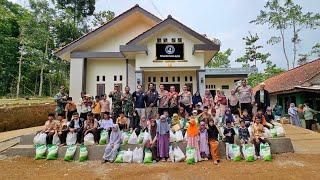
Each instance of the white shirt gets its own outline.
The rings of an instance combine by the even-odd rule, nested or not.
[[[263,103],[264,103],[264,90],[260,90],[260,102]]]

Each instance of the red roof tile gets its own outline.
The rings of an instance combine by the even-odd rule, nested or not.
[[[287,71],[280,74],[267,79],[268,80],[264,81],[265,85],[265,89],[269,91],[271,93],[273,93],[292,90],[297,86],[303,85],[305,83],[315,76],[320,73],[320,59],[318,59]],[[252,90],[256,91],[259,89],[259,85]]]

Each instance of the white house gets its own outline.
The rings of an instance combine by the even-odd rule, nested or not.
[[[149,82],[154,82],[158,88],[158,84],[164,84],[167,89],[171,85],[175,85],[177,90],[181,90],[183,85],[187,84],[193,93],[199,90],[202,95],[206,87],[213,91],[218,88],[228,90],[233,86],[234,82],[248,75],[251,69],[214,69],[206,70],[205,66],[220,49],[220,43],[218,39],[213,40],[209,39],[205,36],[198,33],[173,18],[169,15],[164,21],[160,19],[151,13],[136,5],[113,19],[109,22],[94,30],[56,51],[55,55],[65,60],[70,61],[70,95],[75,99],[79,99],[81,91],[94,95],[108,94],[113,88],[114,84],[120,84],[120,87],[129,86],[133,91],[137,84],[142,84],[146,90]]]

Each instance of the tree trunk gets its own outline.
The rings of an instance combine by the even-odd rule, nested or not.
[[[19,97],[20,91],[21,75],[22,71],[21,73],[22,65],[23,56],[24,46],[23,37],[22,33],[23,35],[23,30],[21,30],[20,41],[21,46],[22,44],[20,51],[19,63],[18,76],[17,84],[16,95],[17,100]]]
[[[43,61],[41,63],[40,79],[39,89],[39,93],[38,96],[42,97],[40,96],[42,96],[43,84],[43,74],[45,61],[46,61],[48,56],[47,55],[48,49],[47,51],[48,47],[48,38],[46,41],[45,47],[45,51]]]
[[[296,29],[296,25],[294,21],[293,24],[293,56],[294,54],[292,66],[294,68],[295,66],[297,51],[298,35]]]
[[[282,46],[283,52],[286,60],[287,66],[287,70],[291,69],[290,68],[289,60],[287,56],[285,45],[284,33],[283,30],[280,29],[281,36]]]

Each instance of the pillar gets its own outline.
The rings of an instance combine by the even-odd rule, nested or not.
[[[85,66],[85,59],[83,58],[72,58],[70,62],[70,83],[69,96],[70,96],[74,99],[72,100],[76,102],[79,100],[81,91],[85,90],[85,82],[86,76]]]
[[[205,89],[205,70],[197,70],[197,79],[198,77],[197,82],[197,88],[200,94],[203,95],[204,95]]]

